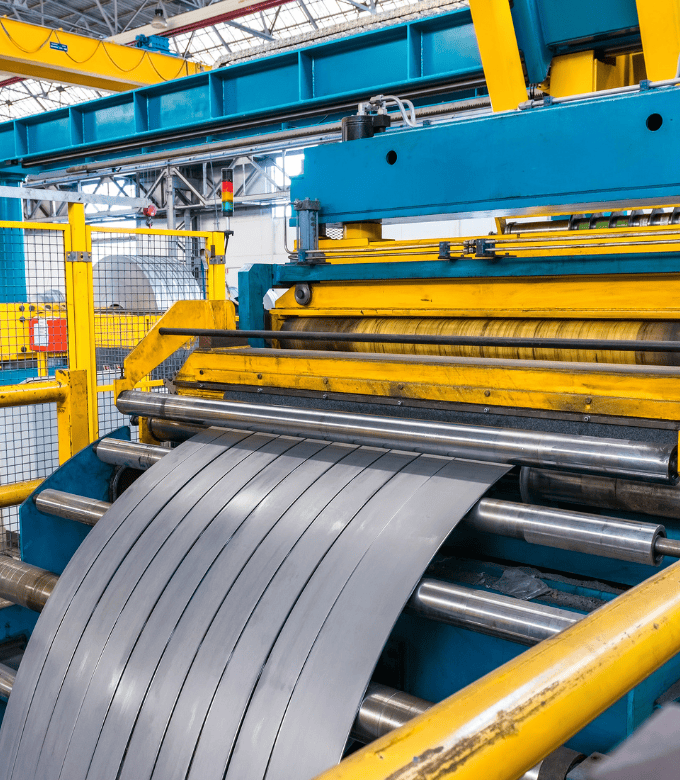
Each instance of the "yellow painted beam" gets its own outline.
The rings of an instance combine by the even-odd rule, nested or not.
[[[507,278],[479,278],[397,281],[390,284],[388,294],[385,281],[330,282],[314,285],[311,303],[304,307],[295,301],[294,289],[287,291],[276,303],[276,308],[270,312],[274,328],[279,329],[287,317],[323,316],[342,317],[492,317],[511,318],[680,320],[680,274],[644,275]]]
[[[636,0],[639,21],[646,69],[648,78],[653,81],[669,79],[674,77],[677,71],[680,52],[680,2],[676,0]]]
[[[676,563],[587,616],[557,636],[537,645],[434,707],[402,727],[377,740],[320,776],[319,780],[427,780],[448,777],[463,780],[515,780],[549,754],[680,651],[680,563]]]
[[[195,350],[188,358],[175,379],[180,393],[202,395],[199,385],[235,385],[369,396],[377,398],[409,399],[483,406],[489,408],[543,410],[581,414],[668,420],[680,420],[680,369],[673,367],[642,366],[481,358],[464,358],[405,355],[253,349],[218,351]]]
[[[15,506],[24,502],[43,481],[42,479],[33,480],[9,484],[0,486],[0,508]]]
[[[176,57],[85,37],[60,30],[56,31],[2,17],[0,21],[0,70],[21,76],[118,92],[167,81],[202,71],[204,66]]]
[[[493,110],[500,111],[515,109],[527,99],[524,74],[508,0],[470,0],[470,8],[486,81]]]
[[[185,336],[161,336],[158,331],[162,327],[191,327],[203,329],[234,329],[236,325],[234,303],[226,300],[186,300],[177,302],[157,321],[154,326],[124,360],[124,378],[114,381],[115,397],[125,390],[130,390],[164,360],[193,339]]]
[[[57,404],[58,457],[61,464],[86,447],[91,442],[90,422],[91,416],[89,412],[92,404],[96,414],[97,406],[96,396],[90,397],[88,393],[89,383],[89,372],[83,369],[67,371],[60,370],[56,371],[56,378],[66,388],[66,392]]]

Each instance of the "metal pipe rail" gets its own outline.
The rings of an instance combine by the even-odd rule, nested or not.
[[[58,402],[62,401],[68,393],[68,388],[60,383],[56,382],[37,382],[11,386],[0,389],[0,408]]]
[[[515,598],[477,590],[429,578],[423,578],[406,606],[409,610],[430,619],[523,644],[532,645],[552,637],[565,630],[584,617],[578,613],[525,601]]]
[[[549,471],[533,468],[522,468],[520,476],[520,486],[522,498],[525,503],[536,504],[547,502],[559,502],[633,512],[659,517],[666,517],[676,519],[680,517],[680,486],[652,484],[643,482],[555,471]]]
[[[546,640],[435,706],[401,728],[372,743],[319,776],[319,780],[433,780],[455,771],[456,780],[477,780],[481,778],[515,780],[549,754],[680,651],[680,563],[675,563],[586,617],[552,639]]]
[[[13,558],[2,556],[0,560],[0,597],[19,605],[40,612],[44,607],[58,580],[58,576],[51,572]]]
[[[73,520],[93,527],[110,507],[110,503],[53,489],[45,489],[38,494],[34,500],[39,511],[51,515]]]
[[[42,482],[42,478],[9,484],[0,486],[0,508],[15,506],[22,503],[27,499]]]
[[[473,346],[477,347],[585,350],[649,352],[663,352],[676,353],[680,352],[680,341],[649,341],[606,339],[586,339],[539,337],[457,336],[418,334],[374,334],[330,332],[265,330],[210,329],[160,327],[158,333],[162,336],[211,337],[222,338],[258,338],[283,341],[287,340],[399,344],[451,346]]]
[[[117,398],[117,407],[124,414],[250,430],[255,430],[372,446],[408,449],[418,452],[491,462],[522,465],[661,482],[675,482],[677,478],[677,446],[532,431],[470,426],[458,424],[323,411],[281,406],[268,406],[172,395],[163,395],[132,390],[122,392]]]
[[[171,451],[160,446],[126,441],[107,437],[96,443],[93,447],[96,455],[101,461],[111,465],[124,466],[144,471],[162,459],[162,457]]]

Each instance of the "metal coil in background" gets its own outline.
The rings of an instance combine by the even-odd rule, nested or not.
[[[292,317],[285,320],[282,329],[288,332],[328,332],[366,334],[393,334],[489,337],[591,339],[676,342],[680,340],[680,322],[669,321],[533,319],[402,317],[310,317]],[[336,342],[330,340],[316,342],[288,340],[281,342],[282,348],[293,349],[428,355],[441,356],[621,364],[680,366],[680,354],[653,352],[627,352],[589,349],[575,350],[545,348],[453,346],[386,343]]]
[[[309,779],[341,758],[356,712],[387,637],[432,556],[465,513],[509,467],[384,449],[274,435],[211,429],[187,441],[143,474],[120,498],[93,529],[61,577],[42,614],[19,671],[0,735],[0,779],[118,777],[122,780],[152,778],[224,778],[289,778],[291,765],[301,780]]]

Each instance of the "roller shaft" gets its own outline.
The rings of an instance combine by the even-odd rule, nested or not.
[[[43,609],[58,580],[58,576],[51,572],[9,557],[0,556],[0,597],[17,604],[39,612]]]
[[[663,525],[631,521],[578,512],[491,499],[482,499],[468,514],[465,519],[466,524],[477,530],[523,540],[529,543],[651,565],[658,565],[663,554],[674,555],[673,546],[664,551],[658,546],[665,541],[665,529]]]
[[[680,542],[666,539],[664,526],[657,524],[636,522],[566,510],[526,505],[495,499],[482,499],[465,517],[466,524],[475,530],[523,540],[534,544],[651,565],[659,564],[662,556],[680,557]],[[46,489],[36,496],[36,505],[42,512],[94,525],[110,507],[109,503],[95,500],[56,490]],[[130,459],[134,459],[134,447],[143,448],[147,445],[127,443],[130,452]],[[171,451],[162,448],[156,448],[165,455]]]
[[[528,503],[541,503],[547,500],[635,512],[661,517],[676,518],[680,516],[680,485],[656,485],[644,482],[590,475],[584,475],[555,471],[548,471],[532,468],[524,468],[520,480],[523,500]]]
[[[125,441],[107,437],[98,442],[94,447],[97,457],[102,461],[111,465],[124,466],[141,470],[146,470],[159,461],[169,450],[159,446]]]
[[[664,482],[677,480],[677,447],[630,441],[571,436],[551,433],[459,425],[455,424],[322,411],[279,406],[266,406],[133,391],[122,392],[116,402],[122,413],[171,420],[326,439],[365,445],[409,449],[420,452],[493,462],[541,466],[545,468],[566,469],[589,473],[622,476]]]
[[[577,613],[533,603],[510,597],[476,590],[425,577],[417,587],[408,604],[411,610],[426,617],[453,625],[528,645],[532,645],[556,635],[580,620],[583,616]]]
[[[4,701],[8,701],[15,681],[16,673],[12,668],[4,664],[0,663],[0,700]]]
[[[73,520],[92,526],[102,517],[111,505],[110,503],[52,489],[44,489],[35,498],[36,507],[43,513]]]
[[[147,419],[147,425],[148,431],[156,440],[180,443],[205,430],[205,426],[197,425],[183,424],[173,421],[167,420]]]

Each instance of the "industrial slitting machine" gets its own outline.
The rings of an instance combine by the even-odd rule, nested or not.
[[[240,272],[238,330],[231,302],[184,301],[170,308],[128,357],[115,389],[118,409],[139,425],[139,444],[125,427],[83,450],[47,479],[21,509],[22,560],[0,560],[0,594],[18,606],[5,609],[8,636],[32,632],[17,673],[4,669],[1,693],[8,702],[0,737],[0,778],[256,780],[476,778],[560,780],[607,776],[607,754],[680,693],[680,512],[677,457],[680,414],[680,168],[675,151],[680,115],[676,3],[594,3],[598,29],[577,32],[578,7],[559,35],[546,24],[546,4],[505,2],[471,2],[493,112],[423,123],[405,100],[369,95],[343,123],[343,141],[310,149],[291,193],[298,238],[286,265],[256,264]],[[497,218],[492,235],[421,240],[384,239],[383,224],[432,216]],[[187,344],[196,346],[164,394],[134,388],[159,363]],[[284,291],[268,312],[262,298],[271,288]]]

